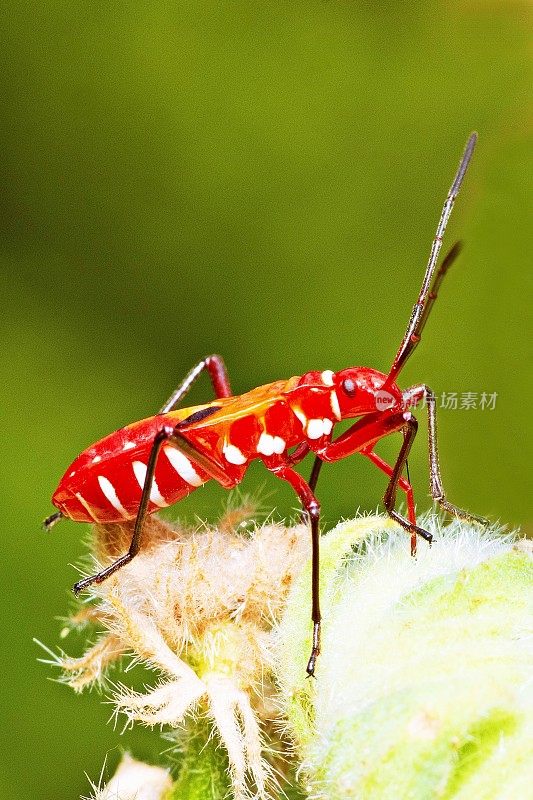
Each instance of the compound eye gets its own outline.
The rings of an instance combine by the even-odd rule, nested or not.
[[[342,385],[345,392],[349,397],[354,397],[357,391],[356,385],[353,379],[348,378],[344,380]]]

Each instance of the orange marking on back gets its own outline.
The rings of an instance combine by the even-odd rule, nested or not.
[[[199,422],[191,424],[191,429],[197,430],[231,423],[243,417],[252,415],[259,419],[263,418],[268,410],[274,403],[284,400],[284,392],[291,388],[294,379],[278,381],[256,388],[242,395],[226,398],[218,398],[210,403],[186,409],[179,409],[164,416],[175,424],[201,409],[220,405],[220,409]],[[188,430],[188,426],[183,427],[184,432]]]

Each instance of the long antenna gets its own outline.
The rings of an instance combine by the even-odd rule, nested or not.
[[[458,247],[452,248],[436,278],[434,292],[431,285],[447,224],[473,153],[477,140],[477,133],[473,132],[468,140],[456,174],[446,199],[432,244],[429,258],[418,298],[413,308],[407,329],[388,376],[383,388],[394,381],[421,338],[421,334],[441,281],[447,269],[458,253]]]

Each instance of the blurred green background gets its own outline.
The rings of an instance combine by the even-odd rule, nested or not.
[[[86,526],[66,522],[46,536],[39,527],[59,477],[79,451],[120,425],[155,412],[195,360],[213,351],[224,354],[236,392],[305,371],[363,364],[386,370],[398,346],[419,286],[441,206],[469,131],[479,130],[479,145],[446,239],[465,238],[465,252],[450,274],[422,344],[402,376],[404,385],[424,380],[439,392],[498,392],[495,410],[443,410],[439,416],[442,471],[452,501],[511,524],[530,521],[527,438],[532,387],[527,366],[531,207],[531,7],[529,3],[479,2],[244,2],[11,2],[3,3],[0,256],[2,280],[1,350],[3,578],[2,798],[69,800],[90,791],[83,771],[96,780],[106,754],[111,771],[122,746],[154,758],[166,745],[148,730],[120,734],[106,723],[111,710],[93,694],[80,696],[48,680],[53,670],[38,663],[34,636],[54,647],[77,573],[72,566],[85,551]],[[384,492],[384,477],[361,458],[325,468],[319,491],[327,525],[360,508],[374,510]],[[169,513],[172,518],[216,518],[226,497],[223,488],[204,487]],[[297,504],[292,494],[259,466],[251,470],[244,488],[263,486],[267,501],[285,515]],[[419,509],[429,506],[424,414],[410,465]],[[206,380],[193,391],[192,403],[212,396]],[[380,451],[392,459],[400,440],[385,443]]]

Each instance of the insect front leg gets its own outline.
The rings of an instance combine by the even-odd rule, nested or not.
[[[456,506],[447,500],[444,489],[440,472],[437,439],[436,406],[436,400],[433,392],[427,385],[421,385],[408,390],[405,394],[421,397],[425,396],[428,410],[428,435],[430,482],[430,491],[433,498],[444,509],[454,516],[483,525],[488,525],[489,521],[483,517],[471,513]]]
[[[196,364],[189,372],[158,413],[167,413],[175,409],[183,398],[203,372],[207,370],[211,379],[216,398],[231,397],[232,393],[226,367],[224,362],[221,356],[214,354],[205,358]]]
[[[311,654],[306,669],[308,676],[314,676],[316,660],[320,652],[320,627],[321,619],[319,593],[319,540],[320,504],[305,479],[285,463],[275,465],[266,458],[265,463],[268,469],[279,478],[288,482],[296,492],[310,521],[312,542],[312,606],[313,638]]]
[[[417,430],[417,422],[412,416],[407,420],[403,413],[392,413],[388,417],[379,412],[359,420],[336,440],[318,451],[319,457],[324,461],[335,461],[358,452],[368,457],[391,478],[384,497],[384,504],[390,516],[411,533],[411,552],[417,551],[414,541],[417,534],[428,541],[432,540],[431,534],[416,525],[411,486],[400,477]],[[375,442],[387,435],[400,431],[404,431],[404,444],[393,468],[372,452]],[[410,519],[405,519],[394,508],[398,484],[407,494]]]
[[[390,480],[384,496],[384,504],[390,517],[399,523],[406,530],[411,533],[411,555],[416,556],[416,538],[418,534],[431,544],[433,538],[430,533],[416,525],[416,520],[412,487],[401,475],[406,463],[410,450],[418,429],[416,418],[412,417],[407,420],[403,429],[404,439],[400,452],[394,466],[391,467],[374,453],[361,451],[366,455],[383,471],[390,476]],[[395,510],[396,495],[398,486],[406,492],[409,519],[406,519]]]
[[[78,582],[74,585],[73,590],[76,595],[93,583],[100,583],[129,562],[136,556],[140,548],[143,526],[148,510],[158,457],[162,447],[165,444],[175,447],[201,468],[210,476],[227,488],[233,488],[234,482],[228,476],[221,467],[205,454],[200,451],[175,428],[171,426],[164,426],[155,437],[148,461],[143,489],[135,522],[130,546],[127,552],[103,570]]]
[[[401,475],[398,480],[398,486],[405,493],[406,497],[409,523],[416,525],[416,516],[413,489],[410,483]],[[371,449],[367,451],[363,450],[362,454],[366,456],[383,472],[391,478],[394,468],[386,462]],[[411,532],[411,554],[416,555],[416,532]]]

